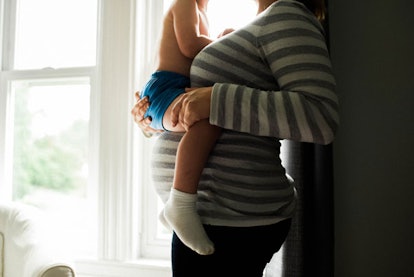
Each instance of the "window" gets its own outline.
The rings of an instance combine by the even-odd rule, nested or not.
[[[10,108],[14,109],[13,118],[13,164],[12,177],[13,199],[22,202],[39,207],[48,213],[52,222],[56,223],[67,237],[75,240],[67,239],[64,248],[78,255],[87,256],[96,256],[96,240],[92,239],[96,231],[96,217],[91,206],[92,201],[88,189],[88,149],[89,119],[90,78],[81,77],[68,79],[22,80],[10,80],[10,90],[14,105]]]
[[[14,55],[14,69],[29,69],[75,67],[96,66],[96,61],[97,14],[97,0],[90,0],[86,1],[78,0],[69,1],[61,0],[18,0],[16,7],[16,17]]]
[[[1,137],[3,157],[1,172],[1,194],[3,199],[17,201],[36,206],[44,210],[59,229],[68,239],[63,247],[74,255],[85,257],[96,257],[97,253],[96,229],[97,223],[95,194],[92,190],[93,182],[90,172],[90,164],[96,162],[96,157],[91,156],[94,136],[90,136],[92,122],[97,119],[91,118],[91,97],[96,91],[96,60],[97,22],[98,0],[85,1],[81,0],[41,0],[37,1],[25,0],[2,1],[3,34],[2,39],[1,102],[5,108],[1,110]]]
[[[149,272],[154,272],[159,276],[169,276],[169,245],[170,235],[158,222],[158,213],[163,208],[151,185],[149,159],[152,140],[145,139],[134,124],[129,112],[134,102],[133,91],[141,88],[152,72],[156,46],[164,9],[172,0],[128,0],[122,1],[104,0],[0,0],[0,201],[17,201],[36,206],[44,210],[60,235],[68,239],[62,248],[69,250],[76,263],[79,276],[152,276]],[[211,34],[215,36],[226,27],[238,27],[255,15],[254,0],[245,0],[246,7],[240,4],[240,0],[210,0]],[[237,22],[221,21],[237,19],[233,16],[221,16],[220,11],[229,11],[236,4],[241,13],[246,12]]]

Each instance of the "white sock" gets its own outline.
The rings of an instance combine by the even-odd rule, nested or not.
[[[206,234],[198,214],[197,215],[196,206],[197,194],[193,194],[182,192],[172,188],[171,191],[170,196],[164,208],[164,215],[166,220],[177,235],[184,244],[196,252],[201,255],[208,255],[214,253],[214,246]]]

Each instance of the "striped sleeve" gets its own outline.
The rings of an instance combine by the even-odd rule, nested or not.
[[[323,32],[319,23],[306,9],[303,5],[295,1],[282,1],[257,23],[256,28],[252,28],[250,36],[256,36],[256,45],[263,61],[269,68],[276,84],[277,90],[264,90],[236,84],[216,83],[213,88],[210,120],[211,124],[236,131],[262,136],[267,136],[298,141],[325,144],[332,142],[339,121],[338,110],[338,100],[335,90],[335,81],[329,56]]]

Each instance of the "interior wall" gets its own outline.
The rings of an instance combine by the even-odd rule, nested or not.
[[[401,276],[414,276],[414,81],[414,1],[408,0],[346,0],[329,0],[331,54],[340,97],[341,123],[334,146],[335,192],[335,277],[372,276],[378,277]]]

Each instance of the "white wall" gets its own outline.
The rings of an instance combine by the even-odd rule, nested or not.
[[[337,79],[341,102],[341,124],[334,147],[335,173],[335,277],[341,277],[365,276],[363,277],[414,276],[414,29],[414,0],[381,0],[375,1],[363,0],[330,0],[330,26],[332,58]]]

